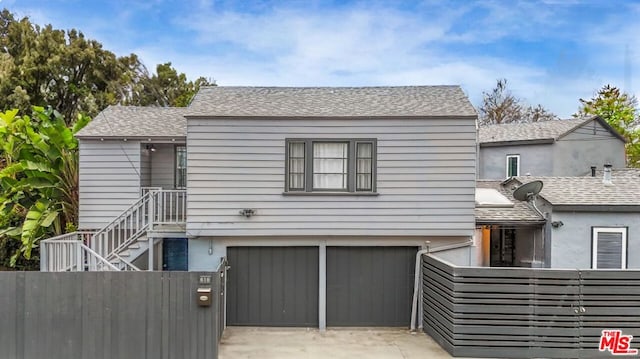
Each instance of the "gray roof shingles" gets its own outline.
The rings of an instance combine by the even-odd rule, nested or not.
[[[491,125],[480,127],[479,132],[479,143],[491,143],[521,141],[548,140],[556,140],[563,135],[588,121],[593,120],[593,117],[587,118],[560,120],[555,120],[531,123],[523,123]]]
[[[108,107],[97,115],[85,128],[78,132],[77,137],[186,137],[186,120],[184,116],[185,108],[171,107],[153,107],[131,106],[121,106],[117,105]]]
[[[540,223],[544,221],[542,217],[524,203],[513,198],[512,191],[502,186],[501,181],[478,180],[476,183],[476,188],[491,188],[495,189],[514,203],[514,206],[509,208],[475,208],[475,213],[476,223],[481,224],[488,224],[492,223],[496,224],[505,223]]]
[[[540,194],[542,197],[553,205],[578,206],[640,206],[640,178],[613,176],[613,186],[605,186],[602,182],[602,177],[517,177],[516,180],[521,183],[529,182],[535,180],[541,180],[543,183],[543,188]]]
[[[196,117],[372,117],[476,117],[477,113],[467,97],[459,86],[405,86],[403,87],[208,87],[202,88],[194,98],[185,115]]]

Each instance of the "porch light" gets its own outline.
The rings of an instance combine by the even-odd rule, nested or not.
[[[145,147],[148,151],[155,152],[156,150],[155,146],[152,144],[150,145],[146,145],[146,147]]]

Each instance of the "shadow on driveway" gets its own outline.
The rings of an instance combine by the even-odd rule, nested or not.
[[[282,359],[323,358],[338,359],[345,358],[426,359],[452,358],[449,354],[438,346],[430,337],[421,332],[413,334],[406,329],[400,328],[332,328],[323,333],[314,328],[284,328],[228,327],[225,331],[220,347],[219,359],[267,359],[272,358]]]

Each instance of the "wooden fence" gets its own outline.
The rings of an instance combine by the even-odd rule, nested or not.
[[[640,271],[628,270],[565,270],[543,269],[458,267],[427,254],[423,258],[423,320],[425,331],[453,356],[519,358],[543,357],[550,358],[599,358],[614,357],[610,351],[599,352],[600,339],[603,329],[620,329],[623,335],[631,335],[637,339],[631,341],[631,349],[640,349]]]
[[[85,358],[100,359],[114,358],[148,359],[217,358],[219,338],[224,328],[224,278],[217,272],[69,272],[57,273],[35,272],[0,272],[0,350],[2,358],[33,359],[49,358],[54,359]],[[207,307],[198,306],[196,289],[205,286],[210,286],[212,290],[212,305]]]

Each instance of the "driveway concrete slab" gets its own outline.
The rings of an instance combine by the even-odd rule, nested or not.
[[[227,327],[221,342],[219,358],[224,359],[314,359],[318,358],[345,359],[359,358],[384,359],[429,359],[452,358],[449,354],[438,346],[430,337],[423,333],[411,333],[407,329],[395,328],[333,328],[323,332],[316,329],[302,328]]]

